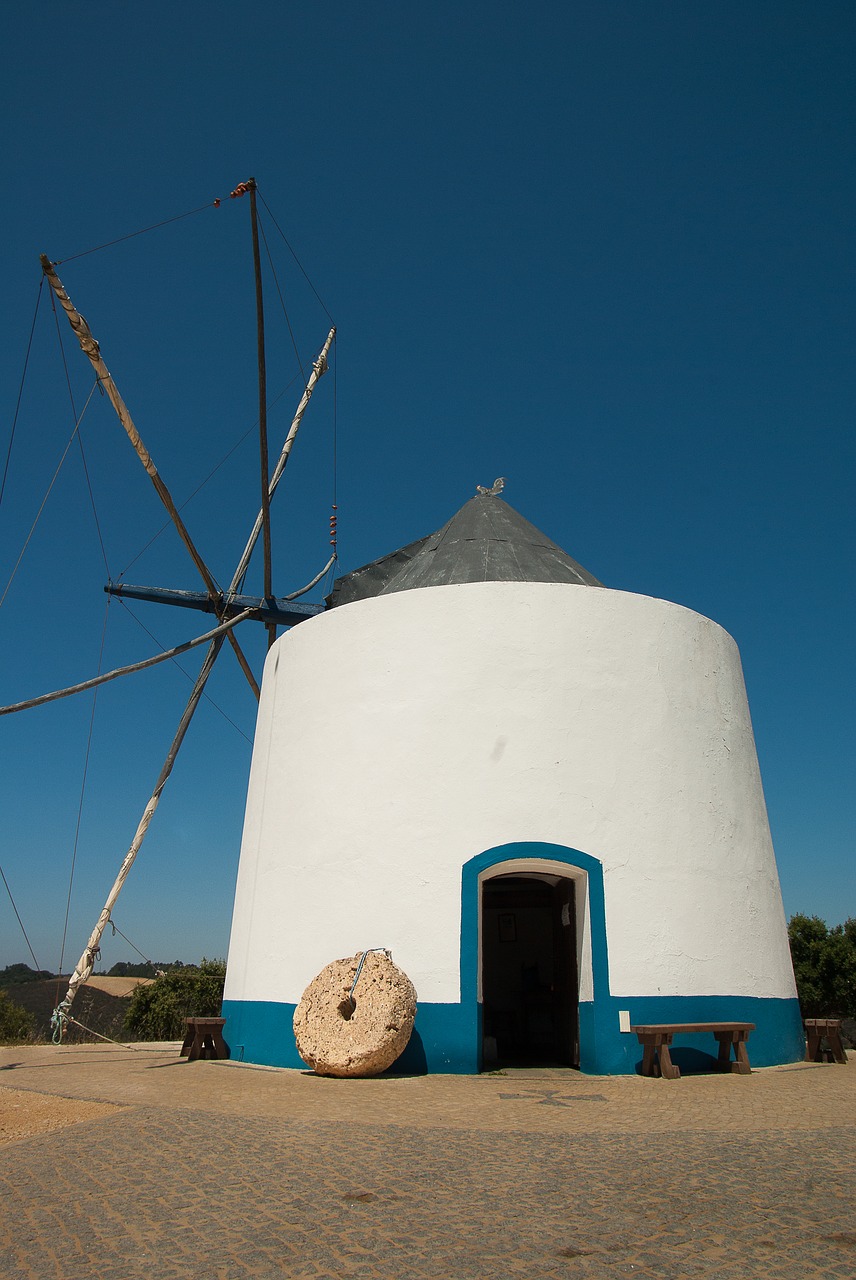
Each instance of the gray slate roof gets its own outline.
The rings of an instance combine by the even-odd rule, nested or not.
[[[498,496],[475,496],[439,531],[337,579],[327,602],[330,607],[377,595],[433,586],[488,581],[569,583],[578,585],[601,586],[599,581]]]

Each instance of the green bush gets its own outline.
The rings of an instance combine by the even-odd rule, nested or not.
[[[790,919],[788,929],[791,953],[801,1010],[804,1017],[856,1017],[856,919],[849,919],[843,924],[829,928],[821,918],[797,914]]]
[[[183,1039],[185,1032],[185,1017],[219,1016],[226,971],[225,961],[203,959],[200,966],[187,966],[164,974],[149,985],[138,987],[131,998],[124,1024],[126,1033],[139,1040],[170,1040]]]
[[[32,1014],[9,998],[6,990],[0,989],[0,1043],[11,1043],[29,1040],[35,1034],[35,1021]]]

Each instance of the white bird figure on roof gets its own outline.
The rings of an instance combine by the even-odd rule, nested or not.
[[[477,484],[477,495],[482,496],[496,496],[503,490],[507,481],[505,477],[499,477],[495,479],[492,487],[488,488]]]

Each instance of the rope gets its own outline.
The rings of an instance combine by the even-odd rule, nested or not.
[[[330,544],[333,550],[332,557],[323,570],[305,587],[283,598],[292,600],[307,592],[322,579],[337,559],[337,538],[338,508],[336,498],[336,484],[337,450],[336,429],[337,395],[336,366],[334,361],[334,414],[333,437],[333,494],[332,513],[329,520]],[[303,368],[294,334],[262,222],[259,218],[258,223],[271,271],[301,375],[305,379]],[[256,195],[260,194],[256,188]]]
[[[79,428],[98,383],[96,379],[67,443],[23,546],[1,597],[0,602],[1,607],[16,575],[39,520],[64,463],[65,459]]]
[[[0,715],[8,714],[42,705],[99,686],[123,675],[132,673],[158,664],[229,632],[235,626],[253,613],[253,609],[247,609],[234,617],[224,622],[214,629],[194,639],[152,657],[124,667],[118,668],[75,685],[15,704],[0,707]]]
[[[109,921],[112,931],[113,937],[118,933],[144,961],[154,969],[156,969],[154,962],[147,957],[116,925],[111,916]]]
[[[53,290],[51,290],[50,298],[55,324],[59,348],[67,387],[70,399],[72,410],[72,417],[76,418],[76,412],[73,393],[68,366],[65,355],[62,333],[57,312],[55,295]]]
[[[203,696],[208,704],[214,708],[251,746],[252,740],[231,718],[208,693],[204,691]],[[137,616],[122,597],[118,596],[116,598],[129,615],[136,623],[154,642],[160,646],[161,642],[154,634]],[[192,684],[195,679],[178,661],[174,660],[174,665]]]
[[[338,464],[337,460],[338,446],[338,404],[337,371],[338,362],[337,355],[337,333],[333,342],[333,420],[332,443],[332,498],[330,522],[330,541],[333,551],[332,561],[328,567],[332,569],[333,565],[338,559],[338,499],[337,495],[338,475]],[[331,572],[330,581],[325,588],[325,594],[329,594],[335,576]]]
[[[107,576],[111,577],[103,536],[97,510],[81,434],[79,430],[77,439],[94,521],[97,535]]]
[[[330,321],[331,325],[335,325],[335,322],[293,249],[260,191],[257,186],[257,196],[261,201],[280,235],[290,252],[316,298]]]
[[[66,1033],[67,1016],[58,1004],[53,1011],[51,1017],[51,1040],[54,1045],[60,1045]],[[58,981],[55,999],[59,996],[60,985]]]
[[[10,901],[24,937],[30,954],[34,962],[36,970],[41,970],[41,966],[38,963],[13,897],[10,886],[0,865],[0,875],[6,888]]]
[[[83,772],[71,861],[70,874],[58,972],[62,974],[65,947],[76,862],[88,772],[94,728],[97,699],[97,688],[93,696],[87,740],[84,758]],[[104,616],[98,662],[98,668],[100,672],[103,659],[109,608],[109,596]]]
[[[109,579],[110,572],[102,533],[97,511],[80,430],[78,430],[77,439],[97,534],[106,571]],[[70,376],[61,331],[54,293],[52,289],[50,296],[61,357],[72,410],[72,417],[76,419],[76,411]],[[103,396],[103,388],[99,388]]]
[[[306,378],[290,319],[273,262],[263,225],[259,219],[258,224],[264,244],[270,268],[283,312],[302,380],[305,384]]]
[[[44,283],[44,276],[43,274],[38,289],[37,300],[29,336],[12,424],[10,438],[4,468],[2,480],[0,484],[0,505],[2,503],[10,462],[17,421],[20,408],[38,313],[42,295],[42,290]]]
[[[53,1032],[52,1037],[52,1043],[60,1046],[66,1033],[67,1023],[78,1027],[85,1032],[101,1040],[132,1051],[141,1052],[153,1052],[162,1053],[162,1050],[145,1049],[127,1042],[121,1042],[97,1032],[93,1029],[89,1028],[70,1015],[58,1008],[52,1013],[51,1024]]]
[[[256,432],[259,424],[257,419],[251,425],[199,484],[177,508],[181,512],[191,502],[249,437]],[[172,521],[167,520],[132,559],[121,571],[119,575],[119,581],[123,578],[129,570],[167,529],[172,528]],[[273,408],[285,395],[297,380],[299,375],[295,374],[289,382],[268,404],[269,409]]]
[[[62,264],[102,250],[135,237],[160,228],[199,213],[209,208],[220,206],[221,200],[217,198],[205,205],[145,227],[112,240],[58,260],[53,265],[57,266]]]

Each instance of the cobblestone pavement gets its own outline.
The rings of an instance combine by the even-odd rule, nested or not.
[[[0,1086],[107,1105],[85,1111],[63,1130],[11,1141],[0,1150],[0,1275],[5,1280],[209,1280],[334,1277],[344,1280],[475,1280],[644,1277],[801,1280],[808,1276],[852,1278],[856,1267],[856,1063],[768,1069],[745,1077],[697,1076],[676,1081],[585,1077],[571,1071],[523,1071],[494,1076],[331,1081],[293,1072],[179,1060],[174,1046],[132,1054],[108,1048],[0,1049]]]

